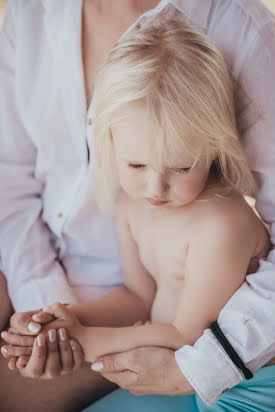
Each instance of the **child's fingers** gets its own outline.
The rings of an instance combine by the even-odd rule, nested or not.
[[[8,363],[8,367],[10,370],[14,370],[17,369],[16,362],[17,362],[17,358],[15,357],[14,357],[10,359]]]
[[[149,325],[152,324],[152,321],[149,321],[149,320],[145,322],[145,325]]]
[[[77,370],[78,369],[83,365],[84,361],[84,354],[82,349],[78,342],[74,340],[70,340],[70,344],[72,349],[73,361],[74,365],[73,370]]]
[[[4,340],[8,343],[17,346],[33,346],[33,345],[35,338],[36,337],[30,336],[26,336],[12,333],[5,331],[1,333],[1,334],[2,339]]]
[[[51,314],[43,311],[37,313],[33,315],[32,314],[32,319],[36,322],[40,323],[41,324],[47,323],[55,319],[54,315]]]
[[[55,303],[43,309],[43,311],[48,313],[54,315],[55,318],[60,319],[65,319],[69,316],[71,316],[72,312],[64,305],[58,302]]]
[[[58,340],[59,350],[61,361],[61,369],[63,374],[67,373],[72,372],[73,368],[73,359],[72,350],[69,339],[68,332],[63,328],[62,328],[58,330]]]
[[[141,321],[137,321],[139,322],[134,323],[134,326],[138,326],[143,325],[143,322]]]
[[[30,358],[30,356],[21,356],[17,359],[16,366],[18,369],[22,369],[25,368],[28,363],[28,362]]]
[[[14,313],[11,318],[10,321],[10,327],[25,335],[32,335],[36,334],[40,331],[41,327],[42,326],[38,323],[33,321],[31,315],[26,313]]]
[[[2,346],[1,350],[2,354],[5,358],[16,356],[17,357],[21,356],[28,355],[30,356],[32,352],[32,347],[20,347],[9,345],[4,345],[6,346]]]

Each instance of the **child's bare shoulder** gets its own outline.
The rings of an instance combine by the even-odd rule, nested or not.
[[[220,238],[226,239],[227,237],[232,240],[235,238],[242,239],[246,239],[247,245],[253,248],[257,246],[258,242],[268,242],[268,235],[263,223],[252,209],[247,203],[243,197],[239,196],[240,197],[228,198],[215,198],[203,201],[202,200],[198,206],[197,213],[198,218],[196,221],[200,228],[200,232],[201,236],[215,236],[217,240]]]

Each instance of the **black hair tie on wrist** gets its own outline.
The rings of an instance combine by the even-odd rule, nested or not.
[[[249,380],[249,379],[253,378],[253,375],[249,369],[247,369],[243,362],[224,335],[219,326],[217,321],[216,321],[211,324],[211,329],[214,335],[217,339],[225,351],[232,361],[237,367],[237,368],[241,370],[245,378],[245,379]]]

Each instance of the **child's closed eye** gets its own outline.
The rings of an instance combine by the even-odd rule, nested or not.
[[[143,164],[141,164],[129,163],[128,166],[130,168],[137,169],[141,169],[147,167]]]
[[[186,167],[188,168],[180,168],[170,169],[172,173],[173,172],[180,173],[184,174],[189,172],[191,169],[191,167]]]

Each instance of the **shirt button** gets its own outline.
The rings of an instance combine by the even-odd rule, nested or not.
[[[88,121],[88,125],[91,126],[92,124],[92,118],[89,118]]]
[[[63,213],[59,213],[58,216],[58,218],[63,218]]]

